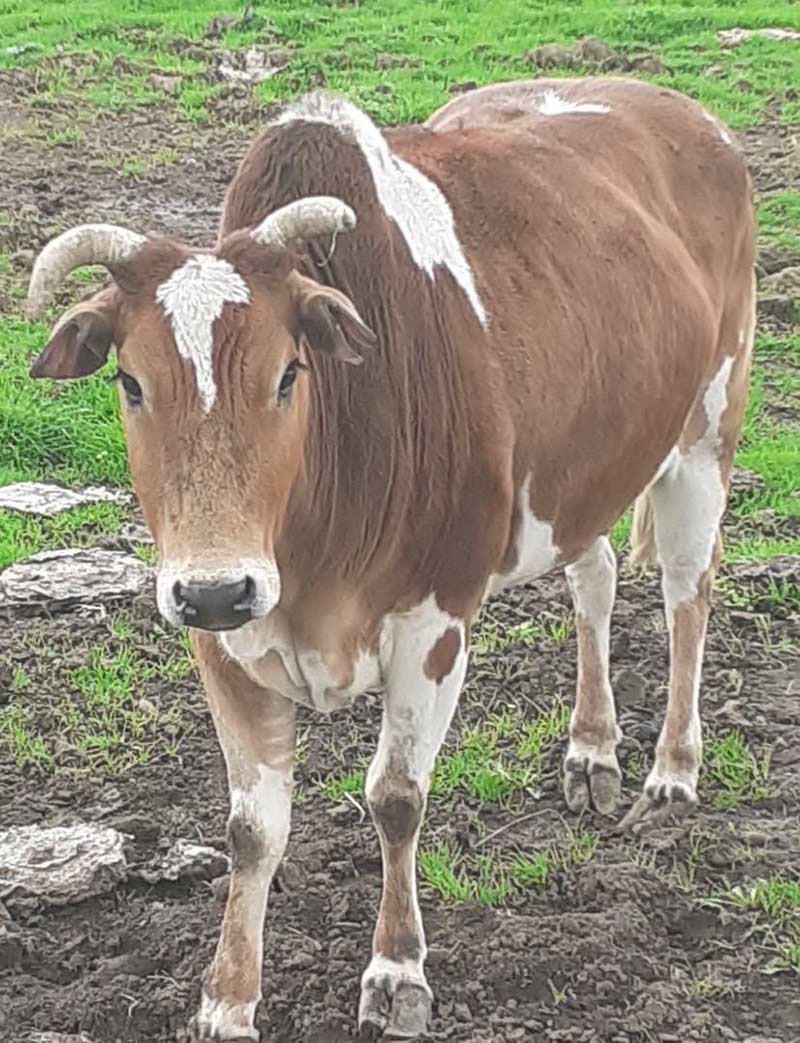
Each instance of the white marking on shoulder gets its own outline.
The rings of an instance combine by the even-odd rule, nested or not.
[[[478,292],[471,267],[457,235],[452,209],[440,188],[412,164],[394,155],[379,128],[364,112],[346,100],[324,94],[312,94],[285,110],[275,122],[280,125],[297,121],[318,122],[330,125],[355,141],[361,149],[370,168],[379,202],[388,216],[394,220],[404,237],[415,262],[433,280],[436,265],[447,268],[468,299],[482,325],[487,326],[487,314]]]
[[[553,528],[551,524],[537,518],[531,507],[530,490],[531,479],[530,474],[521,485],[518,495],[518,503],[520,522],[515,537],[517,560],[511,571],[505,575],[497,574],[490,577],[487,589],[487,595],[493,595],[506,588],[528,582],[550,571],[558,563],[559,551],[553,540]]]
[[[156,297],[170,320],[179,355],[194,365],[197,384],[204,412],[208,413],[215,402],[217,389],[214,378],[213,359],[213,323],[221,316],[225,303],[250,303],[250,291],[242,277],[229,262],[210,254],[198,254],[188,260],[157,288]]]
[[[553,116],[565,114],[606,114],[611,110],[609,105],[598,103],[589,103],[575,102],[562,98],[555,90],[547,89],[537,105],[538,110],[542,115]]]
[[[717,131],[722,141],[726,144],[732,146],[734,143],[732,136],[724,126],[710,113],[706,111],[703,111],[703,116],[708,122],[712,124]]]

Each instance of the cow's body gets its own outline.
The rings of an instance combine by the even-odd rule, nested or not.
[[[143,245],[131,264],[134,293],[154,292],[165,314],[145,313],[148,324],[170,321],[180,355],[193,364],[204,415],[179,420],[173,437],[202,468],[207,492],[184,507],[188,477],[175,500],[166,463],[159,472],[136,415],[125,414],[135,483],[162,556],[158,604],[176,622],[193,602],[198,580],[256,593],[229,605],[230,618],[253,617],[217,636],[194,630],[194,645],[229,770],[234,868],[222,935],[195,1027],[202,1039],[256,1038],[252,1019],[260,992],[262,928],[268,885],[288,839],[296,703],[333,710],[367,689],[384,688],[387,712],[366,788],[384,855],[384,891],[370,964],[362,982],[361,1021],[409,1038],[424,1029],[431,996],[423,974],[425,947],[415,888],[415,854],[431,769],[454,710],[466,669],[470,624],[485,597],[564,565],[576,606],[580,677],[567,757],[565,792],[570,807],[613,811],[619,791],[614,707],[608,677],[608,632],[616,569],[606,532],[638,496],[635,540],[641,555],[656,548],[662,565],[672,658],[669,704],[653,770],[627,822],[638,827],[695,801],[701,748],[698,691],[710,587],[718,555],[718,530],[745,400],[754,319],[753,218],[748,175],[727,131],[693,102],[632,81],[539,81],[486,88],[449,103],[422,127],[381,134],[358,108],[322,95],[292,106],[254,142],[229,189],[215,258],[196,265],[185,251]],[[266,261],[238,236],[300,197],[337,196],[358,215],[354,234],[315,242],[302,254],[305,273],[345,293],[378,337],[363,366],[346,372],[333,355],[353,362],[352,353],[299,307],[305,345],[324,333],[337,352],[304,351],[309,381],[296,393],[297,445],[285,435],[287,419],[262,432],[251,409],[254,352],[266,352],[274,329],[295,328]],[[269,496],[247,480],[251,444],[266,454],[270,441],[276,458],[265,472]],[[145,372],[143,409],[166,379],[149,358],[120,347]],[[214,307],[186,303],[185,269]],[[219,324],[187,339],[186,322],[199,311]],[[257,581],[249,587],[232,566],[234,551]],[[38,372],[78,376],[50,358]],[[171,359],[174,387],[192,368]],[[237,517],[253,538],[236,548]],[[116,344],[142,340],[127,323]],[[255,518],[275,506],[261,539]],[[292,468],[286,488],[274,476]]]

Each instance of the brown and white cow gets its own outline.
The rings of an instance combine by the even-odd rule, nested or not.
[[[476,91],[445,106],[422,127],[383,133],[349,102],[319,93],[288,107],[253,143],[228,189],[217,246],[203,251],[104,225],[74,228],[45,247],[31,277],[30,308],[39,315],[70,269],[103,263],[114,277],[110,287],[65,313],[31,372],[36,377],[69,378],[94,373],[117,348],[122,407],[134,484],[160,554],[157,601],[166,620],[188,626],[229,772],[233,868],[221,935],[193,1029],[201,1040],[257,1039],[253,1016],[261,994],[262,932],[268,889],[289,835],[297,703],[328,712],[368,689],[385,689],[385,718],[365,789],[384,853],[383,895],[361,994],[360,1025],[405,1039],[425,1030],[432,998],[423,970],[426,949],[415,884],[416,848],[432,766],[451,719],[466,671],[470,626],[486,596],[564,566],[578,615],[579,676],[565,767],[567,804],[611,815],[619,798],[618,733],[609,675],[609,622],[615,590],[615,560],[606,533],[635,500],[634,554],[660,560],[671,648],[668,706],[651,773],[625,823],[640,829],[694,803],[702,753],[698,693],[712,578],[719,559],[719,528],[746,397],[754,323],[754,225],[749,176],[727,130],[694,102],[666,90],[628,80],[516,82]]]

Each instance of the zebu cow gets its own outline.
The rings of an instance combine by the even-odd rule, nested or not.
[[[416,848],[432,767],[464,681],[471,623],[486,596],[564,566],[576,607],[580,671],[565,766],[565,797],[570,808],[613,813],[621,787],[607,649],[616,567],[607,532],[635,500],[634,554],[660,560],[671,648],[668,705],[652,771],[625,822],[639,828],[693,804],[702,754],[698,693],[711,586],[719,555],[719,527],[745,402],[754,326],[754,227],[749,176],[728,132],[698,105],[669,91],[619,79],[495,85],[449,103],[422,127],[382,134],[360,109],[322,93],[293,104],[254,141],[229,188],[217,246],[205,252],[102,224],[72,229],[48,245],[37,260],[30,287],[30,309],[38,315],[70,269],[103,263],[114,277],[111,286],[65,313],[31,372],[34,377],[69,378],[91,374],[117,345],[122,408],[135,487],[159,550],[158,605],[167,621],[188,626],[229,772],[233,868],[221,935],[193,1029],[202,1040],[257,1039],[253,1021],[261,990],[262,932],[268,889],[289,833],[297,703],[328,712],[368,689],[385,688],[385,718],[365,789],[383,851],[384,889],[360,1003],[360,1025],[400,1038],[425,1030],[432,996],[423,972],[425,944],[415,885]]]

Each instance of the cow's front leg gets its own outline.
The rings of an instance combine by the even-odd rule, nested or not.
[[[192,641],[227,768],[230,791],[228,833],[232,864],[227,902],[215,957],[204,978],[200,1009],[190,1025],[194,1040],[234,1041],[259,1040],[253,1019],[261,994],[264,919],[270,883],[285,850],[289,832],[295,745],[295,706],[280,695],[252,683],[235,662],[224,656],[215,637],[194,633]]]
[[[450,723],[464,678],[467,660],[465,623],[438,610],[432,597],[396,624],[391,658],[386,671],[387,690],[381,734],[376,754],[367,774],[366,795],[380,839],[383,859],[383,892],[373,940],[373,956],[362,978],[359,1025],[362,1034],[375,1036],[385,1032],[389,1038],[412,1039],[427,1031],[433,997],[424,975],[426,948],[416,888],[416,851],[434,761]]]

